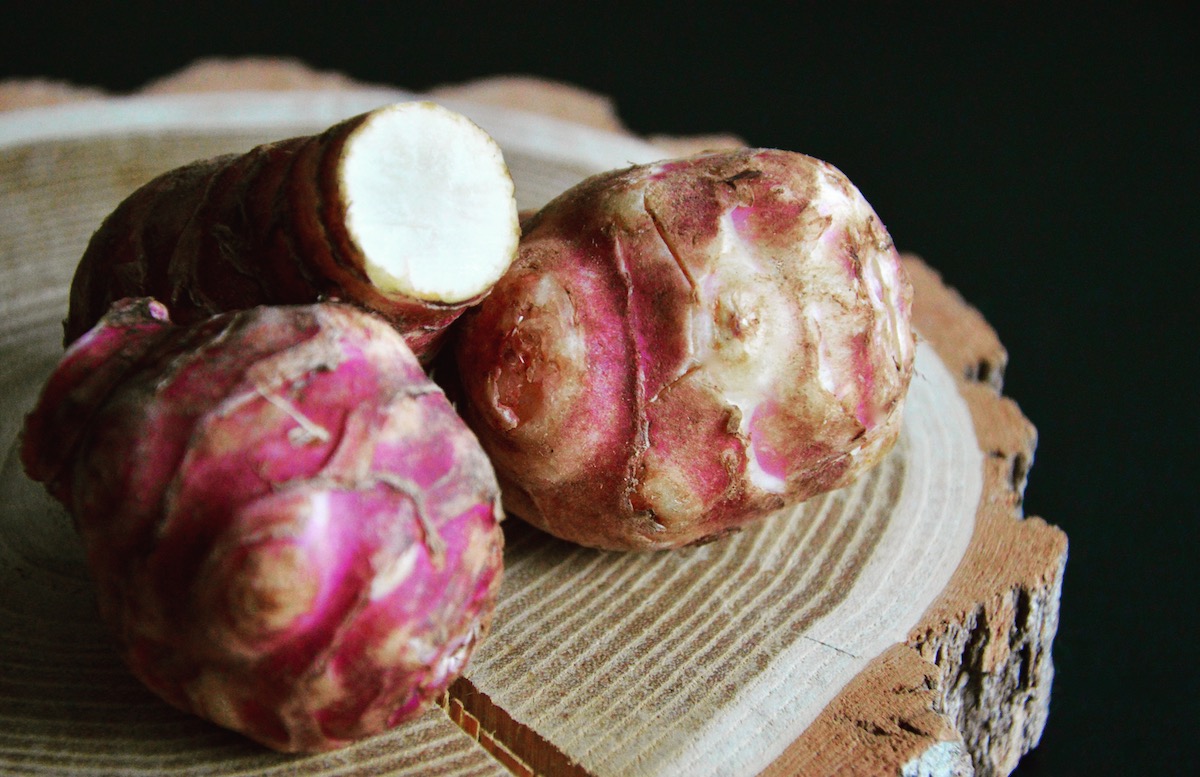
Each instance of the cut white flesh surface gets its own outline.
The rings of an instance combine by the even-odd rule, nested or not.
[[[488,134],[464,116],[430,101],[392,104],[371,113],[347,138],[339,169],[339,181],[346,208],[346,229],[364,256],[366,274],[380,291],[437,303],[458,304],[487,292],[507,269],[515,256],[519,232],[514,186],[499,146]]]

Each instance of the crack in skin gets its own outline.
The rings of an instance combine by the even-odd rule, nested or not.
[[[341,490],[369,490],[381,484],[407,496],[412,504],[415,517],[421,529],[421,542],[425,547],[434,568],[440,570],[445,564],[446,544],[427,511],[424,496],[425,490],[431,491],[443,485],[452,476],[453,470],[442,473],[429,489],[424,489],[409,480],[395,473],[375,470],[371,462],[362,462],[357,473],[340,473],[336,471],[342,466],[339,454],[344,445],[359,448],[344,434],[337,447],[327,460],[324,470],[319,477],[307,479],[309,484],[328,478],[330,487]],[[394,393],[389,407],[398,399],[414,401],[429,395],[439,395],[443,392],[435,385],[427,384],[404,387]]]
[[[699,301],[699,287],[697,281],[690,272],[672,244],[667,238],[664,228],[658,215],[645,203],[643,194],[643,207],[653,226],[658,237],[688,283],[692,291],[693,301]]]
[[[741,180],[754,179],[761,177],[763,171],[755,169],[745,169],[722,180],[723,183],[736,189],[736,183]]]
[[[294,420],[298,426],[288,432],[289,442],[297,447],[316,442],[327,442],[332,438],[329,430],[309,418],[298,408],[285,397],[256,384],[255,389],[264,399],[279,409]]]
[[[701,301],[699,285],[666,235],[665,230],[658,216],[653,209],[648,206],[643,193],[643,207],[661,243],[687,282],[689,286],[693,303],[698,305]],[[657,402],[660,396],[701,368],[701,364],[695,359],[695,349],[693,344],[690,364],[684,368],[681,372],[656,391],[653,397],[648,400],[650,404]]]
[[[633,495],[640,492],[642,485],[641,475],[644,471],[646,455],[650,447],[649,434],[649,423],[647,411],[645,367],[637,339],[637,332],[641,330],[640,321],[635,320],[634,283],[628,264],[628,255],[619,233],[614,233],[612,242],[616,268],[625,294],[625,309],[623,333],[632,362],[633,382],[633,412],[634,434],[630,442],[631,450],[626,463],[625,485],[623,499],[631,513],[648,512],[647,516],[660,531],[662,526],[653,510],[637,511],[633,505]]]
[[[430,557],[431,563],[435,569],[440,569],[444,566],[446,554],[446,544],[426,512],[422,489],[406,479],[389,472],[373,472],[370,479],[377,483],[381,483],[406,496],[412,501],[416,518],[421,527],[422,541]]]
[[[659,216],[646,200],[643,192],[642,205],[659,241],[688,285],[691,311],[699,310],[703,304],[700,284],[668,236],[666,228]],[[697,356],[698,346],[693,331],[689,336],[688,358],[676,374],[656,389],[652,397],[643,400],[646,405],[639,404],[639,410],[654,404],[678,386],[698,375],[703,377],[706,366]],[[750,450],[750,439],[740,430],[740,424],[726,425],[726,434],[736,439],[744,454]],[[741,409],[726,397],[722,397],[722,404],[726,413],[731,417],[741,418]],[[756,178],[761,172],[749,169],[724,182],[736,188],[736,182],[745,178]],[[737,530],[735,526],[715,534],[700,538],[696,543],[702,544]],[[647,516],[660,531],[666,528],[650,508]],[[726,472],[730,474],[731,484],[738,481],[729,462],[724,462]],[[639,364],[639,385],[644,392],[644,380]],[[642,422],[648,435],[649,427],[648,420]],[[646,451],[642,451],[638,458],[644,460]],[[707,343],[706,350],[712,350],[712,343]]]
[[[703,369],[703,365],[693,359],[689,365],[675,377],[663,385],[649,400],[649,404],[655,404],[663,394],[667,393],[675,387]],[[731,410],[734,406],[730,405]]]

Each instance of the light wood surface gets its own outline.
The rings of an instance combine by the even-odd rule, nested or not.
[[[71,528],[6,462],[0,488],[0,771],[103,775],[131,765],[174,773],[285,773],[586,774],[1005,774],[1037,739],[1046,720],[1066,539],[1059,530],[1021,512],[1021,494],[1033,455],[1035,431],[1000,390],[1006,357],[994,331],[925,264],[910,255],[921,355],[903,442],[877,470],[850,487],[715,544],[671,554],[608,554],[574,548],[510,521],[506,581],[492,634],[447,699],[418,722],[338,755],[298,761],[278,757],[162,707],[126,677],[94,619]],[[120,195],[158,169],[257,142],[263,131],[209,131],[124,142],[114,137],[6,146],[0,164],[0,261],[10,285],[3,295],[0,440],[13,440],[23,411],[54,362],[67,282],[83,242]],[[741,142],[733,135],[628,143],[611,101],[573,88],[521,76],[434,89],[437,99],[478,107],[501,133],[518,131],[527,110],[550,114],[541,134],[512,144],[514,176],[527,183],[526,207],[617,154],[616,167],[639,153],[669,155]],[[152,84],[154,95],[272,89],[359,89],[338,74],[314,73],[296,62],[206,62]],[[0,109],[99,99],[95,89],[38,83],[0,85]]]

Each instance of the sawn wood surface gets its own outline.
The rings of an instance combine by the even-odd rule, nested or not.
[[[774,724],[769,706],[741,719],[745,730],[705,728],[706,709],[716,696],[737,697],[742,707],[774,703],[777,691],[746,692],[770,672],[771,656],[786,655],[806,627],[837,608],[854,597],[855,553],[868,558],[882,535],[856,529],[838,541],[839,514],[858,509],[877,516],[883,528],[905,465],[898,457],[849,493],[802,509],[786,531],[828,540],[824,581],[796,579],[795,590],[808,590],[808,598],[755,594],[761,582],[739,584],[740,574],[760,573],[764,554],[782,554],[769,529],[758,529],[668,562],[646,562],[554,548],[556,560],[537,573],[549,541],[532,530],[510,525],[512,613],[520,603],[524,626],[501,621],[465,677],[456,683],[442,705],[396,736],[362,745],[310,773],[350,774],[365,766],[384,774],[597,774],[656,773],[663,753],[735,752]],[[987,322],[922,260],[909,254],[904,260],[915,288],[914,324],[968,413],[977,452],[981,492],[961,550],[914,624],[826,694],[800,731],[778,748],[713,769],[699,761],[697,771],[778,775],[1007,774],[1041,734],[1048,712],[1053,667],[1051,653],[1068,542],[1062,532],[1039,518],[1023,516],[1021,499],[1037,436],[1014,402],[1001,394],[1006,352]],[[0,737],[0,764],[33,772],[59,766],[64,773],[105,773],[114,764],[172,764],[173,773],[283,773],[295,766],[218,734],[224,767],[199,748],[163,762],[160,745],[138,745],[136,731],[116,744],[102,721],[95,720],[96,756],[56,749],[51,707],[70,719],[71,694],[37,705],[4,701],[20,694],[0,695],[0,718],[12,724]],[[610,100],[564,84],[503,76],[433,90],[433,96],[512,107],[611,132],[626,133]],[[146,93],[275,89],[355,89],[351,80],[282,60],[206,61],[147,86]],[[708,607],[728,596],[754,607],[779,628],[762,631],[770,645],[737,642],[747,633],[691,613],[623,605],[641,586],[688,603],[709,585]],[[67,84],[23,82],[0,84],[0,110],[106,98],[99,90]],[[507,654],[516,650],[500,638],[508,627],[527,640],[559,627],[566,629],[525,665]],[[739,137],[722,135],[697,138],[650,138],[669,155],[739,144]],[[665,716],[652,717],[662,736],[612,730],[672,703]],[[679,633],[712,637],[673,649],[649,638],[672,623]],[[612,620],[649,637],[640,647],[613,649]],[[567,603],[539,621],[539,601],[515,597],[550,591]],[[644,676],[662,691],[640,696],[620,687],[624,676]],[[602,574],[614,583],[612,605],[598,591],[571,591]],[[714,675],[689,676],[689,668],[706,655]],[[11,651],[0,660],[28,668],[39,663],[29,655],[10,662]],[[921,580],[927,569],[888,573]],[[536,673],[554,661],[561,668],[543,678]],[[0,681],[29,690],[15,674]],[[675,735],[684,741],[673,749],[662,744]],[[135,705],[153,704],[130,689]],[[837,643],[823,652],[854,652]],[[782,612],[811,613],[787,621]],[[697,569],[722,569],[707,579]],[[753,657],[737,663],[719,656]]]

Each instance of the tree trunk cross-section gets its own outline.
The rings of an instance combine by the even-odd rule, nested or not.
[[[1053,670],[1051,654],[1067,547],[1063,532],[1022,512],[1022,495],[1037,436],[1014,402],[1001,395],[1006,353],[989,325],[919,257],[904,257],[915,290],[914,319],[921,341],[904,434],[894,453],[856,483],[707,546],[660,554],[603,553],[570,546],[510,520],[504,589],[491,636],[441,703],[416,722],[333,755],[284,758],[162,706],[125,673],[96,621],[70,524],[6,461],[0,485],[0,772],[114,775],[134,768],[170,774],[522,774],[1003,775],[1037,742],[1046,721]],[[129,150],[117,139],[54,146],[0,145],[0,267],[11,283],[0,308],[0,385],[7,407],[0,430],[10,444],[26,405],[57,357],[59,305],[82,243],[123,192],[147,175],[145,156],[174,165],[250,143],[250,135],[195,133]],[[432,90],[434,99],[513,111],[504,121],[548,121],[546,132],[569,151],[577,126],[581,156],[596,161],[654,151],[650,146],[587,146],[597,131],[632,141],[609,100],[566,84],[503,76]],[[365,86],[285,60],[206,61],[150,85],[149,94],[311,89],[355,91]],[[104,100],[100,90],[66,84],[0,83],[0,109]],[[739,145],[738,137],[651,138],[664,157]],[[533,181],[539,201],[554,184],[517,150],[511,158],[515,178]]]
[[[768,774],[1007,774],[1039,740],[1048,712],[1053,669],[1050,648],[1057,628],[1059,599],[1067,555],[1066,535],[1040,519],[1023,517],[1022,498],[1036,443],[1036,432],[1013,401],[1001,395],[1007,355],[991,326],[927,265],[911,254],[904,259],[915,288],[914,326],[955,376],[957,392],[967,401],[983,460],[984,482],[971,542],[952,580],[904,640],[875,659],[763,773]],[[539,82],[523,78],[498,79],[446,90],[458,96],[503,103],[511,93],[527,105]],[[737,137],[720,136],[701,138],[655,138],[669,152],[681,154],[738,144]],[[579,767],[539,738],[530,738],[528,755],[546,772]],[[575,119],[606,128],[620,127],[610,106],[577,98]],[[466,708],[487,717],[490,699],[465,681],[456,686]],[[560,85],[547,85],[544,95],[564,113],[567,100],[550,99]]]

